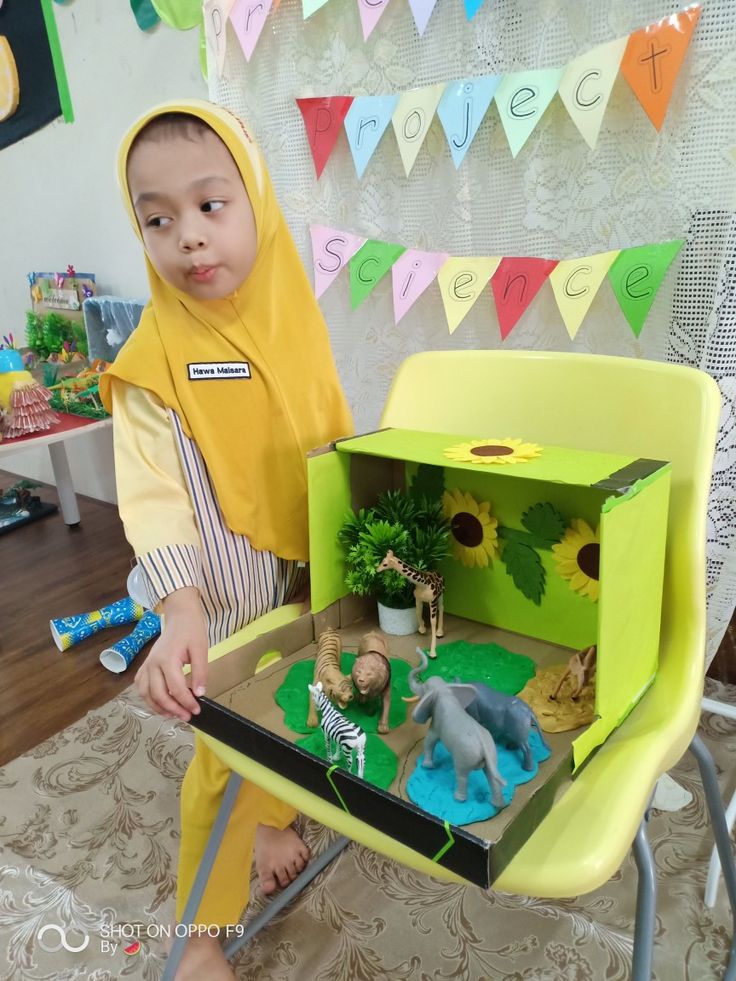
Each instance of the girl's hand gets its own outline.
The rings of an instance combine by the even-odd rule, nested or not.
[[[207,635],[199,592],[195,587],[188,587],[175,591],[163,600],[164,625],[162,633],[134,678],[137,689],[144,700],[156,713],[188,722],[192,714],[200,713],[200,708],[188,684],[182,669],[188,662],[191,666],[191,687],[198,696],[204,694],[207,672]]]

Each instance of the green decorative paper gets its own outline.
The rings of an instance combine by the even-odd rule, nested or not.
[[[655,245],[648,245],[622,250],[610,268],[608,275],[618,302],[634,334],[639,336],[665,274],[683,244],[683,240],[675,240]]]
[[[284,711],[284,724],[294,732],[309,733],[314,731],[306,723],[309,706],[307,685],[312,683],[315,661],[310,659],[293,664],[275,695],[275,700]],[[394,729],[406,720],[406,704],[401,700],[401,696],[411,694],[406,680],[411,666],[401,659],[390,658],[392,681],[392,696],[389,717],[389,729]],[[367,732],[376,733],[380,716],[380,700],[376,699],[369,703],[362,704],[355,699],[342,713],[345,717],[361,726]],[[349,676],[357,654],[344,651],[341,657],[341,672]]]
[[[507,538],[501,552],[501,560],[505,565],[508,573],[519,590],[529,599],[539,606],[545,589],[545,574],[540,557],[536,550],[523,542],[513,538]]]
[[[362,303],[405,250],[403,246],[375,240],[368,240],[352,257],[349,261],[349,273],[352,309],[356,309]]]
[[[383,789],[388,789],[395,779],[398,768],[398,760],[396,755],[385,743],[380,737],[371,733],[366,733],[364,781]],[[297,741],[298,746],[325,760],[327,756],[324,735],[320,729]],[[348,771],[347,763],[341,753],[340,759],[336,762],[340,769]],[[357,776],[357,760],[353,759],[352,773]]]
[[[441,499],[444,491],[444,468],[427,464],[419,464],[410,484],[410,494],[414,497],[423,497],[433,501]]]

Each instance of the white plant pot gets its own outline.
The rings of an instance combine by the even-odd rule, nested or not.
[[[378,601],[378,616],[380,629],[387,634],[395,636],[405,636],[417,632],[417,625],[416,610],[414,606],[406,609],[396,609],[385,606]]]

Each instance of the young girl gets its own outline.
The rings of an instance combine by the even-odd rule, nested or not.
[[[200,710],[181,669],[189,662],[194,694],[206,691],[207,648],[304,590],[308,555],[305,456],[309,450],[352,431],[351,417],[338,380],[325,325],[278,204],[259,151],[239,119],[216,105],[194,101],[157,107],[136,123],[122,142],[117,169],[127,209],[145,251],[151,298],[139,325],[101,381],[102,398],[113,413],[119,509],[147,589],[164,612],[164,631],[135,677],[139,692],[154,711],[187,721]],[[197,916],[197,923],[224,926],[237,923],[247,902],[252,854],[264,893],[290,882],[303,868],[310,854],[292,827],[294,809],[244,782]],[[196,736],[195,753],[182,786],[182,827],[177,894],[177,920],[181,915],[230,773]],[[177,978],[233,978],[216,938],[189,940]]]

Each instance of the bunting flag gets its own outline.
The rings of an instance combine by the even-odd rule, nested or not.
[[[512,154],[515,158],[536,126],[557,91],[564,69],[564,67],[512,73],[503,77],[495,93],[495,99]]]
[[[409,4],[413,15],[418,34],[423,35],[436,4],[437,0],[409,0]]]
[[[483,5],[484,0],[463,0],[466,14],[468,21],[472,20]]]
[[[639,30],[630,35],[621,66],[622,73],[656,129],[660,130],[664,120],[676,80],[701,11],[700,5],[694,5],[678,13]]]
[[[463,257],[457,258],[449,257],[440,269],[437,277],[440,288],[449,331],[453,333],[473,306],[500,262],[500,257]]]
[[[230,15],[230,20],[238,39],[246,61],[249,62],[259,39],[272,5],[273,0],[236,0]]]
[[[203,7],[203,13],[206,37],[218,77],[222,75],[227,47],[227,21],[235,0],[205,0]]]
[[[335,97],[297,99],[297,104],[302,114],[315,166],[317,178],[319,178],[335,144],[345,117],[353,101],[353,97],[333,96]]]
[[[573,121],[590,148],[595,149],[604,114],[628,41],[627,36],[599,46],[570,62],[566,67],[559,86],[559,94]]]
[[[443,83],[423,88],[413,89],[402,94],[392,118],[392,122],[405,172],[408,177],[420,150],[444,89]]]
[[[491,281],[493,290],[501,337],[505,339],[514,327],[543,284],[557,264],[556,260],[528,257],[505,257],[501,261]]]
[[[399,101],[399,95],[391,96],[361,96],[355,97],[345,117],[344,124],[357,175],[361,177],[392,117]]]
[[[436,278],[439,271],[449,257],[448,253],[432,252],[425,252],[414,249],[407,249],[393,265],[392,271],[394,316],[396,325],[418,298]]]
[[[389,3],[391,0],[357,0],[364,41],[369,37]]]
[[[307,19],[318,10],[324,6],[327,0],[302,0],[303,12],[303,19]]]
[[[437,113],[443,126],[455,167],[458,168],[475,136],[501,80],[499,75],[465,79],[446,86],[437,108]]]
[[[460,79],[389,95],[355,96],[356,112],[344,121],[357,173],[361,178],[387,126],[389,106],[395,105],[391,119],[407,178],[410,174],[435,112],[439,116],[454,164],[459,167],[493,101],[496,105],[513,158],[519,154],[557,93],[589,148],[595,149],[615,79],[622,72],[654,126],[661,129],[677,77],[700,14],[700,6],[694,5],[661,21],[590,50],[564,66]],[[420,34],[425,29],[436,0],[410,0]],[[364,6],[375,20],[362,22],[372,30],[389,0],[358,0],[362,18]],[[320,141],[321,165],[316,165],[318,178],[336,142],[336,131],[330,141]],[[303,113],[311,149],[315,156],[315,120]],[[337,103],[352,96],[330,96],[323,99],[296,99],[297,103]],[[244,10],[255,10],[261,0],[238,0]],[[307,3],[321,5],[320,0],[303,0]]]
[[[579,258],[558,260],[540,257],[496,256],[455,257],[444,252],[419,250],[377,240],[367,240],[352,233],[322,225],[310,225],[312,243],[316,296],[321,296],[345,266],[349,267],[350,292],[353,310],[360,305],[391,268],[394,317],[396,325],[437,278],[450,334],[454,332],[475,303],[490,279],[494,298],[501,340],[506,340],[548,277],[567,332],[574,339],[606,275],[632,332],[638,337],[666,273],[684,243],[681,239],[610,251]]]
[[[315,294],[318,299],[334,280],[342,269],[366,240],[350,233],[340,231],[321,225],[314,224],[310,227],[315,277]]]
[[[609,274],[612,287],[619,304],[634,334],[638,337],[667,270],[680,250],[684,240],[675,240],[655,245],[647,245],[623,250],[612,265]]]
[[[403,246],[388,243],[369,239],[349,260],[349,269],[351,300],[352,308],[356,309],[371,292],[405,250]]]
[[[574,339],[610,266],[619,254],[619,249],[577,259],[561,260],[551,272],[549,277],[559,309],[570,338]]]

